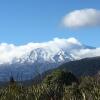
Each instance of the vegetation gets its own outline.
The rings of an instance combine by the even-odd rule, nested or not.
[[[91,77],[87,76],[88,77],[82,77],[79,79],[78,79],[70,72],[68,72],[64,70],[57,70],[53,72],[49,75],[47,76],[46,77],[41,83],[30,86],[24,86],[20,85],[14,81],[14,79],[12,76],[10,79],[9,85],[5,87],[0,88],[0,100],[100,100],[100,81],[99,79],[95,77]]]

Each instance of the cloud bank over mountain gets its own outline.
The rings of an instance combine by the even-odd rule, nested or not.
[[[79,51],[74,51],[73,55],[74,53],[74,57],[75,55],[77,59],[88,58],[89,57],[93,57],[100,56],[100,48],[95,48],[97,49],[82,49]]]
[[[51,41],[40,43],[29,43],[25,45],[17,46],[13,44],[1,43],[0,46],[0,64],[7,63],[11,62],[14,58],[19,58],[23,56],[24,55],[25,55],[35,49],[40,48],[51,50],[52,50],[52,54],[53,52],[57,52],[60,48],[63,48],[67,46],[71,46],[73,44],[79,44],[80,45],[79,41],[75,40],[77,39],[72,38],[66,39],[55,38]]]
[[[13,63],[11,62],[15,59],[19,59],[30,53],[30,52],[35,50],[39,48],[42,49],[44,49],[47,53],[48,51],[48,55],[46,56],[50,56],[46,58],[50,58],[52,56],[56,55],[56,53],[62,50],[64,51],[68,51],[68,53],[69,53],[74,57],[76,58],[74,59],[79,59],[87,57],[91,57],[100,56],[100,48],[91,49],[89,48],[84,48],[84,45],[82,44],[76,39],[72,37],[72,38],[65,39],[63,38],[55,38],[52,40],[47,42],[39,43],[34,43],[34,42],[26,44],[26,45],[17,46],[13,44],[1,43],[0,46],[0,64],[9,63]],[[39,56],[38,54],[37,56]],[[82,48],[79,48],[80,47]]]
[[[62,21],[62,22],[65,27],[72,28],[88,27],[96,26],[100,26],[100,10],[92,9],[94,8],[88,8],[90,9],[86,8],[88,9],[75,10],[71,12],[64,16],[63,20]]]

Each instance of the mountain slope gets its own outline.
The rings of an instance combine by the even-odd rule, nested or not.
[[[30,79],[34,77],[38,74],[48,70],[51,69],[55,68],[64,63],[67,62],[88,57],[94,57],[100,55],[100,49],[98,48],[94,48],[81,44],[78,40],[74,38],[64,39],[55,38],[54,40],[48,42],[40,43],[30,43],[26,45],[20,46],[11,45],[7,44],[0,44],[0,80],[8,80],[11,75],[17,80],[25,80]]]
[[[85,76],[89,75],[92,76],[96,74],[100,71],[100,57],[94,57],[92,58],[87,58],[75,61],[71,61],[61,65],[59,68],[60,69],[65,69],[69,70],[75,74],[76,75],[80,77],[81,76]]]
[[[87,58],[79,60],[71,61],[63,64],[58,67],[44,72],[40,75],[36,76],[33,80],[34,83],[38,83],[42,81],[44,78],[55,70],[59,70],[58,69],[62,70],[66,70],[71,72],[78,77],[85,76],[91,76],[100,75],[100,57],[93,57],[91,58]]]

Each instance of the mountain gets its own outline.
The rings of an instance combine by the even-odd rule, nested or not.
[[[82,76],[93,76],[100,72],[100,57],[94,57],[90,58],[85,58],[80,60],[72,61],[62,64],[59,68],[60,69],[64,69],[68,70],[72,72],[77,76],[79,77]]]
[[[52,69],[49,70],[44,72],[40,75],[37,75],[34,79],[29,82],[33,83],[32,82],[36,83],[40,83],[46,76],[51,74],[53,71],[58,70],[66,70],[73,73],[73,74],[79,78],[82,76],[93,76],[100,80],[100,57],[93,57],[91,58],[85,58],[80,60],[70,61],[63,64],[56,68]]]
[[[54,40],[48,42],[40,43],[30,43],[26,45],[20,46],[16,46],[12,44],[1,43],[0,46],[0,80],[5,81],[3,80],[8,80],[10,76],[12,76],[17,80],[26,80],[30,79],[34,77],[40,73],[42,73],[47,70],[55,68],[64,63],[67,62],[88,57],[92,57],[99,56],[100,54],[100,50],[99,48],[95,48],[81,44],[78,40],[74,38],[64,39],[55,38]]]

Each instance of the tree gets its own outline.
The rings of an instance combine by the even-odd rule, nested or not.
[[[10,84],[14,84],[15,82],[14,77],[12,75],[10,78]]]
[[[78,80],[72,73],[65,70],[59,70],[61,69],[57,70],[54,71],[44,79],[43,83],[44,83],[49,86],[50,85],[71,85],[73,82],[78,83]]]

